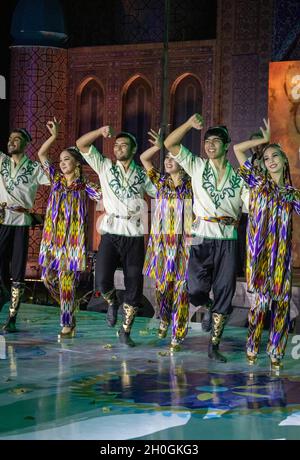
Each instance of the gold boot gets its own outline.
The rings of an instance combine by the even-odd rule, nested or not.
[[[16,320],[21,301],[21,298],[24,292],[25,288],[25,284],[21,282],[14,282],[12,283],[11,292],[11,302],[9,308],[9,315],[6,322],[2,328],[4,331],[12,333],[12,332],[16,332]]]
[[[135,345],[134,341],[131,339],[130,334],[133,323],[136,315],[138,311],[138,308],[125,303],[123,305],[123,323],[118,332],[119,341],[123,344],[130,347],[134,347]]]
[[[247,351],[246,353],[247,359],[249,365],[254,365],[256,363],[257,359],[257,355]]]
[[[158,331],[158,335],[157,333],[159,339],[164,339],[167,335],[169,325],[170,324],[166,322],[162,320],[161,319]]]
[[[280,369],[281,369],[282,365],[281,359],[277,358],[273,356],[270,356],[271,371],[274,371],[275,373],[279,373]]]
[[[69,330],[65,332],[62,329],[61,331],[58,335],[58,341],[65,338],[71,338],[75,337],[76,333],[76,326],[75,324],[67,329]]]
[[[220,362],[227,362],[226,357],[219,353],[219,345],[227,318],[227,315],[220,314],[216,313],[212,313],[212,325],[211,336],[209,341],[208,352],[208,357],[213,360]]]
[[[103,298],[108,304],[108,308],[107,312],[106,319],[108,326],[113,327],[114,327],[117,321],[118,307],[119,309],[119,302],[116,294],[116,290],[115,288],[105,294],[101,293],[101,294]]]
[[[169,350],[171,354],[181,351],[181,341],[175,338],[172,338],[171,343],[169,349]]]

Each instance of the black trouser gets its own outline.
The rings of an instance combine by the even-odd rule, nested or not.
[[[204,239],[202,244],[192,246],[191,249],[188,270],[188,282],[189,300],[194,306],[205,305],[209,299],[209,295],[211,288],[213,291],[214,301],[212,307],[212,312],[227,315],[231,313],[232,309],[231,303],[235,292],[236,284],[237,250],[237,240],[214,240]]]
[[[6,286],[8,289],[8,287],[10,283],[10,274],[7,268],[10,264],[10,260],[9,255],[7,250],[3,253],[1,254],[0,261],[0,284]]]
[[[18,226],[0,225],[0,255],[1,265],[0,263],[1,276],[4,282],[9,278],[9,266],[11,263],[11,277],[13,282],[23,282],[25,277],[29,239],[29,226]]]
[[[143,290],[143,277],[142,272],[144,260],[144,237],[131,237],[109,234],[104,234],[101,238],[96,260],[96,289],[105,294],[114,289],[114,273],[119,266],[123,267],[125,289],[124,302],[134,307],[140,307]]]

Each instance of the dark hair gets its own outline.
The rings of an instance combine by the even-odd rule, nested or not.
[[[223,125],[218,125],[220,126],[209,127],[204,136],[204,140],[211,136],[216,136],[220,138],[224,144],[227,144],[231,142],[231,137],[230,139],[229,133],[227,127]]]
[[[81,154],[79,150],[76,146],[73,146],[69,147],[64,149],[64,150],[71,154],[74,159],[80,163],[80,165],[86,164],[86,163]]]
[[[11,133],[19,133],[21,134],[23,139],[27,142],[31,142],[32,140],[32,138],[30,134],[27,130],[26,128],[19,128],[11,130]]]
[[[79,166],[78,164],[79,170],[79,178],[81,182],[84,182],[84,179],[82,167],[85,164],[87,164],[80,153],[79,149],[75,146],[71,146],[64,149],[63,151],[67,151],[77,162],[78,160]]]
[[[130,139],[131,143],[131,146],[137,148],[138,145],[137,142],[136,138],[130,133],[124,131],[120,131],[116,136],[116,140],[117,139],[121,137],[124,137]]]

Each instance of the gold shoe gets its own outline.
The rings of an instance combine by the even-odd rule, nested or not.
[[[158,333],[158,335],[157,333],[159,339],[163,339],[167,336],[169,324],[165,322],[161,321],[159,326]]]
[[[71,327],[69,331],[65,332],[61,331],[58,335],[58,339],[61,340],[59,339],[69,338],[73,338],[75,336],[76,332],[76,327],[74,326],[72,327]]]
[[[257,355],[247,353],[246,356],[247,356],[248,364],[250,365],[254,365],[256,363],[257,359]]]
[[[271,360],[271,370],[278,371],[279,371],[282,366],[281,360],[277,358],[270,358]]]
[[[169,348],[170,353],[179,352],[181,349],[180,343],[176,341],[172,341]]]

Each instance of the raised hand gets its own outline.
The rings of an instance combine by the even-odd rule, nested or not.
[[[188,122],[191,127],[196,129],[199,130],[203,128],[204,121],[203,117],[199,113],[195,113],[193,116],[188,119]]]
[[[271,134],[270,131],[270,123],[269,119],[263,119],[263,120],[265,127],[266,128],[260,127],[261,132],[265,141],[265,143],[269,143]]]
[[[61,120],[58,121],[55,116],[53,119],[53,120],[48,121],[46,124],[46,126],[51,135],[52,136],[56,138],[58,134],[60,128],[61,122]]]
[[[160,149],[161,149],[163,145],[163,141],[161,135],[160,136],[161,130],[160,128],[158,132],[154,131],[156,130],[150,129],[149,133],[148,131],[149,138],[149,142],[154,146]]]
[[[110,126],[106,125],[108,126],[104,126],[100,128],[101,135],[105,138],[111,138],[114,134],[114,129]]]

